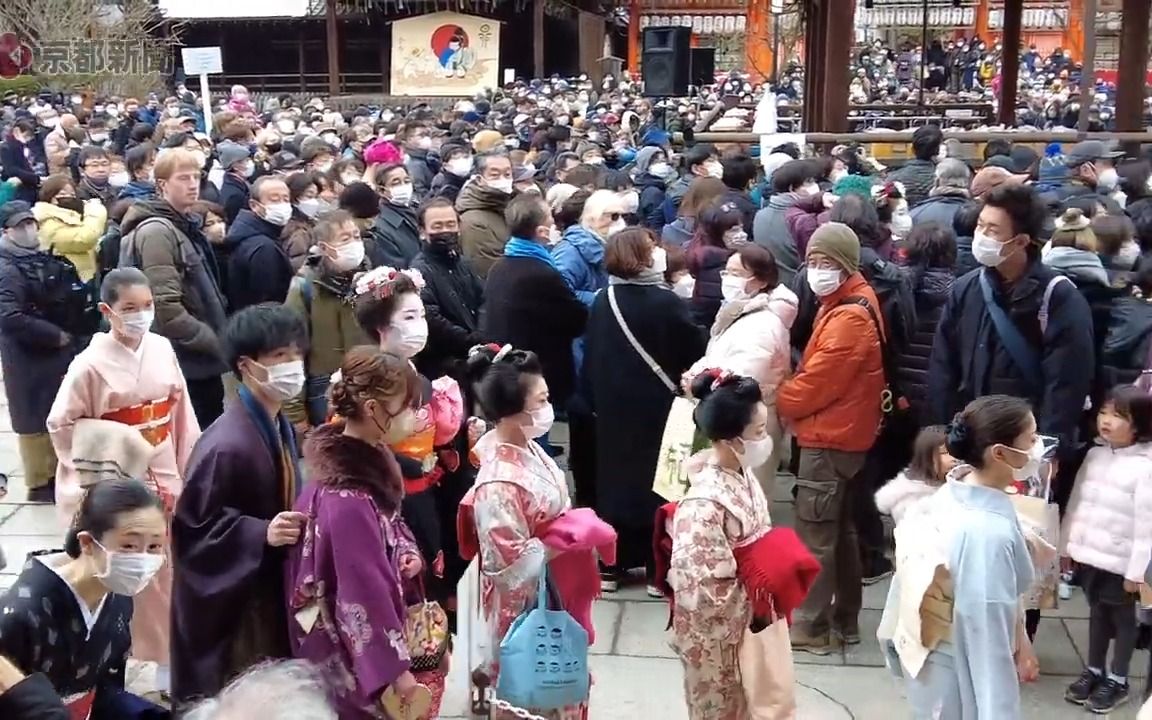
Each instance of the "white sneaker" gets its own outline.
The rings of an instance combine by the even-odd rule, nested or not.
[[[601,591],[604,593],[617,593],[619,588],[619,583],[617,579],[601,575],[600,583]]]
[[[1058,598],[1065,601],[1070,600],[1072,593],[1072,588],[1067,582],[1061,581],[1058,585]]]
[[[662,591],[657,587],[653,585],[647,585],[646,590],[647,594],[650,598],[663,599],[664,595]]]

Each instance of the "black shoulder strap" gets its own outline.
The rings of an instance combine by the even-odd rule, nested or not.
[[[870,317],[877,332],[881,347],[882,365],[887,386],[886,393],[890,395],[889,401],[894,401],[901,410],[907,405],[907,401],[895,386],[895,380],[897,376],[895,362],[889,349],[889,344],[885,335],[883,326],[871,303],[864,296],[848,296],[838,301],[837,306],[850,305],[855,305],[863,307]],[[890,407],[886,402],[885,407]]]

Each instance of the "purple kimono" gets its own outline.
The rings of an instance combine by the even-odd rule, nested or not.
[[[326,675],[340,720],[357,720],[384,717],[379,704],[381,693],[409,668],[409,656],[403,630],[407,602],[399,568],[401,557],[420,554],[412,535],[399,516],[399,505],[403,492],[400,471],[391,452],[343,435],[341,425],[326,425],[315,431],[304,452],[310,481],[294,508],[310,517],[301,543],[291,549],[285,571],[290,643],[293,657],[309,660]]]
[[[286,549],[267,546],[267,526],[276,514],[289,509],[284,498],[280,448],[272,448],[262,425],[272,427],[268,417],[256,418],[243,401],[232,402],[220,417],[201,435],[193,450],[187,466],[184,490],[176,505],[171,527],[173,575],[171,639],[172,694],[178,704],[217,694],[231,678],[263,659],[289,657],[283,599],[283,571]]]

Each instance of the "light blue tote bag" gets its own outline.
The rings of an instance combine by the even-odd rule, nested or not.
[[[588,663],[588,632],[563,609],[548,610],[547,573],[545,568],[538,583],[537,603],[515,619],[502,641],[499,650],[500,667],[496,690],[497,697],[520,708],[548,711],[586,702],[589,696],[590,682]]]

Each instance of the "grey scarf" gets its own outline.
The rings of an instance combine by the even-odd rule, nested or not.
[[[666,285],[664,273],[655,271],[650,268],[645,268],[640,274],[633,278],[622,278],[613,275],[609,277],[609,285],[630,285],[649,286]]]

